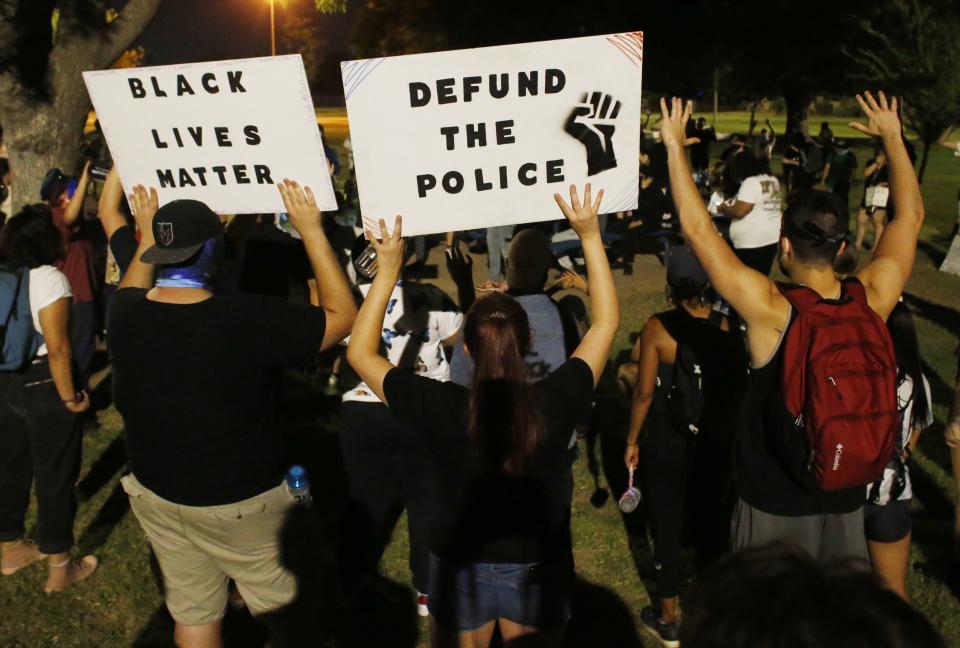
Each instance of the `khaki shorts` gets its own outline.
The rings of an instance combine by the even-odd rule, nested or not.
[[[256,615],[276,610],[292,602],[296,595],[296,580],[292,573],[281,566],[279,536],[288,510],[296,503],[283,484],[247,500],[227,505],[204,507],[183,506],[164,500],[142,485],[132,473],[120,480],[130,500],[131,508],[145,532],[161,567],[165,586],[166,605],[175,621],[183,625],[201,625],[216,622],[224,616],[228,598],[228,580],[233,579],[249,610]]]

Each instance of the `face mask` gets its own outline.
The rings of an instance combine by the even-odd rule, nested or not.
[[[215,239],[206,241],[195,261],[189,265],[173,266],[165,266],[159,270],[156,282],[156,287],[169,288],[198,288],[210,290],[213,278],[214,255]]]

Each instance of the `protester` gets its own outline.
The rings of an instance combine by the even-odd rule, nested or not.
[[[759,134],[754,139],[754,155],[764,163],[768,164],[772,156],[773,149],[776,143],[777,136],[772,124],[769,119],[765,119],[766,128],[762,128]]]
[[[505,279],[504,268],[509,242],[514,230],[514,225],[491,226],[486,229],[486,238],[488,258],[488,283],[498,286],[502,285]]]
[[[955,390],[945,429],[945,441],[950,451],[952,471],[956,488],[957,497],[955,506],[953,539],[955,557],[960,557],[960,342],[954,352],[957,362],[957,373],[955,379]]]
[[[429,527],[435,505],[435,476],[427,445],[417,431],[399,420],[363,381],[343,394],[340,415],[340,441],[345,467],[350,478],[350,507],[348,511],[345,553],[352,572],[348,580],[355,588],[374,572],[389,542],[397,511],[406,506],[410,545],[409,562],[418,601],[418,614],[428,617],[427,594],[429,575]],[[463,316],[449,298],[436,286],[398,280],[390,296],[382,330],[382,353],[393,365],[425,377],[444,382],[450,380],[450,368],[445,351],[459,340]],[[360,294],[365,298],[377,271],[376,251],[361,235],[354,244],[352,257]]]
[[[655,579],[659,610],[649,605],[641,612],[641,621],[667,646],[679,646],[677,622],[682,560],[682,539],[689,480],[693,479],[691,499],[701,505],[687,517],[699,521],[694,534],[698,542],[700,565],[706,565],[722,553],[730,513],[725,486],[729,481],[729,462],[723,459],[731,454],[732,429],[738,398],[737,376],[743,375],[737,337],[729,333],[729,323],[711,308],[709,279],[689,247],[674,247],[667,259],[667,286],[671,310],[653,315],[645,324],[632,356],[638,366],[624,461],[629,471],[643,461],[644,492],[653,532],[654,558],[658,567]],[[677,375],[691,369],[691,362],[701,380],[693,394],[683,391],[692,384],[684,381],[693,375]],[[679,422],[676,409],[686,408],[691,417]],[[720,551],[709,552],[706,544],[720,545]],[[679,359],[682,347],[689,361]],[[696,433],[688,429],[695,417]]]
[[[794,301],[813,295],[832,308],[850,302],[870,325],[871,342],[885,360],[893,348],[880,322],[891,313],[912,271],[924,208],[917,181],[902,141],[896,98],[889,102],[882,92],[877,100],[869,93],[856,97],[869,122],[851,125],[870,136],[882,138],[889,162],[892,198],[898,206],[898,216],[885,231],[871,261],[843,284],[836,276],[833,263],[846,260],[847,209],[834,195],[815,191],[797,195],[785,211],[780,242],[780,266],[791,281],[804,287],[788,291],[743,264],[716,233],[692,180],[684,151],[684,126],[691,108],[675,98],[670,109],[662,99],[663,122],[662,133],[669,155],[671,185],[685,235],[718,292],[725,297],[744,320],[751,363],[750,388],[735,459],[735,475],[739,497],[734,514],[732,532],[734,547],[738,549],[783,539],[795,543],[816,558],[866,557],[862,511],[864,488],[860,485],[823,491],[807,469],[809,449],[804,442],[804,432],[796,425],[797,414],[787,409],[784,365],[805,362],[796,352],[788,357],[784,341],[803,344],[805,330],[790,331],[799,317],[781,289]],[[895,412],[873,411],[871,422],[874,432],[859,426],[863,433],[888,435],[878,447],[894,443]],[[870,383],[895,379],[893,366],[864,379]],[[879,401],[850,399],[843,404],[852,410]],[[893,398],[877,385],[877,399]],[[873,465],[888,458],[879,456],[869,457]],[[867,424],[859,409],[852,414]],[[850,388],[832,383],[834,389]]]
[[[894,345],[898,366],[897,396],[900,413],[900,433],[893,457],[885,470],[881,480],[870,485],[867,490],[867,503],[864,509],[864,519],[868,550],[874,571],[888,587],[907,600],[906,575],[909,558],[912,525],[911,512],[912,488],[907,461],[915,448],[921,432],[933,423],[933,411],[929,384],[922,370],[923,362],[920,354],[915,325],[909,310],[902,302],[897,302],[887,321]]]
[[[944,640],[925,617],[883,586],[856,562],[835,562],[826,566],[818,563],[798,549],[779,544],[751,549],[730,556],[707,573],[691,592],[681,628],[681,637],[683,648],[746,648],[784,646],[798,648],[945,648]]]
[[[849,205],[849,194],[852,174],[858,165],[855,154],[848,147],[845,139],[836,139],[827,157],[821,176],[821,183],[842,200],[845,205]]]
[[[72,317],[72,343],[74,359],[83,386],[89,377],[90,366],[96,349],[97,317],[97,275],[94,264],[94,253],[92,244],[86,232],[83,216],[83,208],[89,181],[90,162],[87,162],[75,184],[58,169],[50,169],[45,176],[40,189],[40,198],[52,208],[54,221],[60,231],[66,246],[66,257],[58,265],[70,282],[73,294]]]
[[[434,646],[488,645],[497,625],[506,644],[524,635],[537,635],[543,645],[559,645],[569,613],[569,556],[558,555],[557,540],[566,532],[562,527],[567,503],[554,486],[565,467],[570,426],[590,405],[593,389],[603,370],[620,319],[617,298],[599,229],[598,214],[603,192],[593,202],[589,183],[581,205],[576,187],[570,186],[571,205],[556,195],[559,206],[581,238],[590,279],[594,322],[571,359],[539,383],[528,383],[523,357],[530,344],[530,327],[522,307],[509,296],[493,292],[474,303],[467,315],[463,331],[466,347],[477,365],[470,389],[421,377],[398,369],[378,353],[383,317],[404,256],[399,216],[390,235],[381,219],[382,242],[368,234],[378,254],[378,273],[357,318],[348,350],[348,362],[398,417],[422,432],[433,450],[438,471],[440,499],[431,534],[432,567],[430,605]]]
[[[713,126],[708,126],[705,118],[701,116],[697,119],[695,127],[692,134],[698,141],[691,146],[691,165],[694,172],[703,172],[709,170],[710,156],[710,146],[712,142],[717,141],[717,135]]]
[[[54,266],[65,258],[65,245],[48,206],[30,205],[14,216],[0,234],[0,263],[12,270],[28,269],[27,285],[33,328],[38,338],[33,356],[27,357],[23,369],[0,373],[0,494],[0,571],[5,577],[45,558],[49,567],[44,592],[58,592],[90,576],[97,568],[96,556],[71,559],[70,552],[74,543],[73,528],[76,511],[75,485],[80,471],[82,432],[80,415],[90,407],[89,398],[72,369],[72,351],[68,326],[72,293],[67,277]],[[24,518],[28,507],[31,484],[34,480],[38,509],[39,545],[25,538]]]
[[[794,191],[812,189],[812,177],[806,172],[807,141],[805,135],[799,131],[794,131],[788,138],[788,144],[782,156],[784,184],[788,194]]]
[[[139,246],[114,298],[109,318],[109,344],[114,370],[114,398],[124,422],[131,473],[121,480],[133,511],[145,531],[163,573],[166,604],[176,623],[174,640],[183,647],[221,646],[220,625],[227,604],[228,578],[233,580],[248,609],[255,615],[280,614],[297,596],[295,576],[280,564],[280,528],[295,499],[283,483],[283,457],[274,410],[279,368],[300,363],[343,339],[353,322],[355,306],[348,284],[322,229],[320,213],[310,190],[286,180],[278,186],[288,215],[303,239],[318,283],[319,309],[270,298],[212,293],[215,239],[221,234],[221,221],[201,202],[176,199],[158,210],[158,195],[137,186],[131,203],[141,235]]]
[[[765,275],[770,273],[777,251],[782,213],[782,201],[779,181],[771,174],[766,166],[749,152],[742,152],[733,156],[727,164],[725,172],[739,186],[735,197],[720,205],[719,212],[733,219],[728,233],[738,259],[746,266]]]
[[[889,185],[888,171],[885,154],[882,147],[877,147],[874,152],[874,156],[864,167],[865,190],[858,212],[857,233],[854,245],[857,250],[862,249],[868,225],[871,219],[874,227],[874,242],[879,241],[886,222],[886,199],[878,200],[876,187],[882,187],[885,192]]]

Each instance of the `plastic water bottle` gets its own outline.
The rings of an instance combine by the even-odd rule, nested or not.
[[[308,504],[311,500],[309,480],[306,471],[303,466],[295,465],[288,469],[285,483],[288,490],[295,500],[300,504]]]
[[[619,500],[619,508],[624,513],[631,513],[637,508],[641,500],[641,494],[639,490],[633,486],[634,468],[630,467],[628,487]]]

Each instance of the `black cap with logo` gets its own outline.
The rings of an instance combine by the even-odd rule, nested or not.
[[[182,199],[165,204],[157,211],[153,219],[153,230],[155,245],[142,254],[142,260],[146,263],[161,265],[171,265],[183,263],[188,260],[198,252],[206,241],[216,237],[221,233],[222,228],[219,218],[205,203],[196,200]]]

